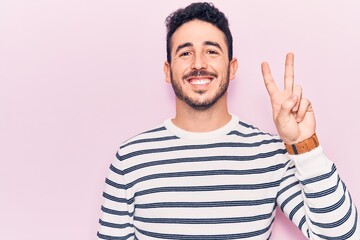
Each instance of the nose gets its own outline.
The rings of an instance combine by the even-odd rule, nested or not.
[[[194,55],[191,66],[192,69],[198,69],[196,70],[205,69],[207,68],[207,65],[205,57],[201,54],[198,54]]]

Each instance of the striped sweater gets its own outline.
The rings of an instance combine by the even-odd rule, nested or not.
[[[185,239],[189,240],[258,239],[269,239],[277,207],[310,239],[360,239],[357,211],[344,184],[338,176],[335,165],[326,158],[321,146],[308,153],[295,156],[288,155],[281,140],[276,136],[265,133],[250,125],[240,121],[236,116],[232,116],[232,120],[225,126],[214,131],[203,133],[188,132],[178,128],[168,119],[161,126],[141,134],[125,142],[119,149],[109,171],[103,196],[102,216],[99,221],[98,239]]]

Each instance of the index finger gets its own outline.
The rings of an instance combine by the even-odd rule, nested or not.
[[[267,62],[263,62],[261,65],[262,73],[266,89],[267,89],[269,95],[272,97],[274,93],[278,91],[277,85],[273,79],[270,69],[269,65]]]
[[[294,81],[294,54],[292,53],[288,53],[286,56],[285,65],[284,84],[284,89],[287,91],[291,92],[293,91]]]

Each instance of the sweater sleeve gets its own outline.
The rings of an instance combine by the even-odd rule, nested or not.
[[[101,208],[101,216],[99,222],[99,230],[97,234],[98,239],[134,239],[134,228],[133,224],[134,208],[134,203],[131,189],[127,189],[126,179],[123,172],[123,168],[119,153],[118,151],[117,158],[111,165],[105,183],[105,189],[103,193],[103,204]]]
[[[280,186],[280,190],[277,199],[277,203],[280,208],[290,220],[292,220],[309,239],[360,239],[360,235],[357,210],[345,185],[338,175],[335,165],[326,157],[321,146],[307,153],[298,155],[289,155],[294,164],[289,166]]]

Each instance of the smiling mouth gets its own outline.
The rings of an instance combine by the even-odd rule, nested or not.
[[[207,84],[211,83],[211,81],[215,78],[211,77],[197,77],[195,78],[190,78],[186,80],[190,83],[190,84],[199,86],[203,85],[207,85]]]

